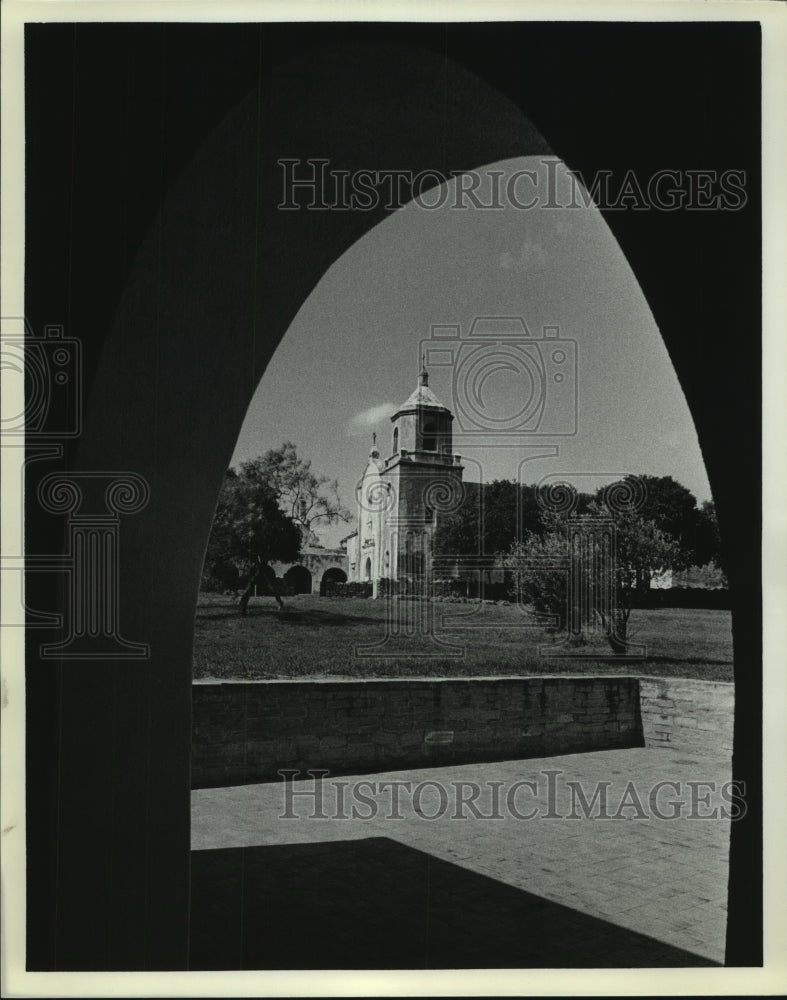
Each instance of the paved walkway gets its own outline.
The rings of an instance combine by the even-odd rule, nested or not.
[[[531,900],[529,913],[542,922],[561,914],[556,933],[586,937],[582,964],[659,965],[723,962],[728,859],[730,802],[722,796],[722,787],[730,778],[730,760],[704,758],[677,751],[643,748],[504,762],[303,781],[200,790],[192,792],[192,846],[198,873],[230,848],[280,848],[265,857],[268,872],[274,864],[281,893],[287,894],[286,869],[320,873],[300,890],[302,900],[318,904],[332,877],[340,886],[343,873],[367,864],[365,880],[382,878],[380,867],[400,865],[400,879],[374,896],[375,913],[401,888],[402,880],[423,869],[404,866],[402,847],[433,860],[436,883],[455,871],[453,899],[487,894],[482,926],[520,898]],[[492,900],[489,885],[521,890]],[[665,947],[648,958],[640,946],[642,940]],[[599,936],[602,928],[631,932],[628,937]],[[488,964],[457,956],[456,967]],[[606,790],[606,804],[593,795],[601,788]],[[468,872],[485,878],[468,883]],[[330,849],[334,868],[324,867]],[[252,853],[239,852],[251,867]],[[208,899],[204,885],[195,897]],[[374,864],[367,850],[373,839]],[[320,867],[309,868],[319,856]]]

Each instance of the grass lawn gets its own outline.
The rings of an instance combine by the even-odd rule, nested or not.
[[[201,594],[195,621],[194,677],[246,679],[320,677],[400,677],[627,673],[686,677],[719,681],[732,681],[731,615],[729,611],[686,609],[633,610],[628,641],[646,646],[643,659],[615,658],[604,641],[595,638],[576,656],[546,657],[538,648],[554,641],[523,610],[508,604],[458,604],[435,602],[431,606],[436,620],[436,640],[394,637],[385,642],[387,607],[386,600],[355,599],[343,600],[305,595],[286,598],[287,609],[282,613],[272,598],[252,598],[246,618],[239,617],[233,598]],[[398,615],[419,613],[412,601]]]

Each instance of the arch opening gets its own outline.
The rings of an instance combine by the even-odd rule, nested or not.
[[[330,585],[334,583],[345,583],[347,580],[347,573],[338,567],[332,567],[325,571],[320,582],[320,595],[325,597]]]
[[[301,565],[296,565],[287,570],[283,577],[283,581],[285,589],[288,593],[295,595],[300,594],[310,594],[312,591],[312,575],[308,569]]]

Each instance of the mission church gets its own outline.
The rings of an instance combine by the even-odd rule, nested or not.
[[[439,514],[458,509],[466,495],[460,456],[453,453],[452,414],[436,397],[429,387],[428,372],[422,367],[415,390],[390,418],[392,425],[389,452],[384,458],[374,436],[366,468],[356,490],[357,526],[341,543],[346,547],[348,582],[371,582],[375,597],[381,580],[413,583],[432,573],[433,547],[432,542]]]
[[[304,547],[297,565],[270,564],[292,593],[330,594],[347,584],[364,584],[363,592],[376,598],[389,590],[404,593],[421,590],[426,581],[448,594],[507,597],[511,585],[502,554],[436,553],[435,536],[441,517],[464,509],[463,516],[477,519],[477,536],[482,536],[484,484],[464,481],[461,457],[453,452],[453,414],[430,390],[428,373],[423,365],[413,392],[391,416],[391,435],[385,456],[374,436],[366,467],[356,489],[356,528],[341,540],[339,548]],[[651,579],[650,587],[722,587],[721,581],[697,582],[668,571]]]

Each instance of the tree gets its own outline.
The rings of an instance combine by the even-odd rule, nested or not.
[[[337,480],[313,473],[310,460],[304,460],[298,456],[296,446],[291,442],[285,442],[279,448],[271,449],[255,460],[241,464],[241,475],[245,474],[267,484],[283,511],[301,530],[303,544],[319,544],[314,530],[316,525],[328,525],[351,520],[351,513],[340,501]]]
[[[599,501],[591,501],[583,515],[545,514],[542,518],[544,530],[540,536],[535,533],[509,550],[504,564],[514,575],[514,595],[540,613],[552,616],[558,629],[566,629],[570,619],[586,628],[599,619],[613,653],[622,654],[626,650],[630,614],[649,588],[651,575],[673,565],[680,554],[679,544],[651,520],[636,512],[613,511]],[[614,522],[616,558],[609,570],[596,568],[610,566],[604,559],[605,534],[597,529],[600,522]],[[572,563],[569,551],[568,530],[572,526],[583,533],[582,561]],[[580,586],[569,592],[569,567]],[[589,597],[587,603],[582,602],[580,591]]]
[[[640,475],[632,478],[644,488],[644,501],[638,513],[644,518],[652,520],[663,531],[679,543],[679,555],[671,568],[684,569],[691,565],[703,566],[711,561],[723,568],[723,557],[715,507],[713,501],[705,501],[698,507],[696,497],[687,488],[669,476]],[[603,501],[603,489],[596,494],[596,500]]]
[[[457,510],[440,515],[434,537],[435,552],[445,555],[491,555],[508,552],[518,538],[542,533],[541,510],[536,498],[536,487],[532,485],[518,484],[513,480],[496,480],[486,484],[465,483],[465,501]]]
[[[497,480],[483,486],[483,511],[484,551],[489,554],[507,552],[518,536],[519,530],[524,535],[540,530],[539,509],[535,499],[535,488],[509,480]]]
[[[480,555],[481,515],[480,485],[475,483],[464,483],[464,501],[453,510],[441,512],[438,516],[432,542],[433,552],[437,555],[462,557]]]
[[[228,470],[222,485],[207,550],[203,576],[221,577],[228,565],[241,566],[246,580],[246,586],[239,605],[240,614],[245,614],[250,596],[258,583],[263,582],[271,589],[280,607],[284,607],[275,585],[275,576],[269,566],[270,561],[293,562],[300,556],[301,528],[280,508],[277,495],[265,479],[257,462],[242,463],[239,473],[232,469]]]
[[[549,629],[561,632],[566,631],[568,626],[569,600],[566,572],[567,558],[567,541],[565,531],[555,517],[551,527],[541,533],[531,533],[525,540],[514,543],[504,558],[504,567],[513,574],[512,596],[523,603],[531,605],[537,614],[551,618]]]
[[[615,523],[616,535],[616,553],[615,604],[609,612],[603,610],[599,602],[596,606],[612,650],[618,655],[626,651],[629,619],[632,609],[641,603],[650,588],[650,582],[653,575],[674,566],[681,559],[681,544],[659,527],[654,520],[648,519],[638,512],[612,512],[602,504],[590,504],[590,515],[601,517],[612,517]]]
[[[714,502],[706,500],[696,512],[695,523],[692,544],[696,564],[701,566],[711,562],[724,569],[724,560],[718,523]]]
[[[678,542],[679,552],[671,568],[683,568],[697,561],[693,543],[697,522],[697,501],[691,491],[670,476],[655,476],[642,474],[632,478],[644,491],[644,500],[638,512],[643,519],[653,521],[659,529]],[[596,502],[603,502],[604,487],[596,493]]]
[[[230,467],[222,483],[203,565],[201,590],[228,590],[237,591],[240,581],[237,551],[238,547],[234,538],[234,517],[233,508],[238,477],[236,471]]]

